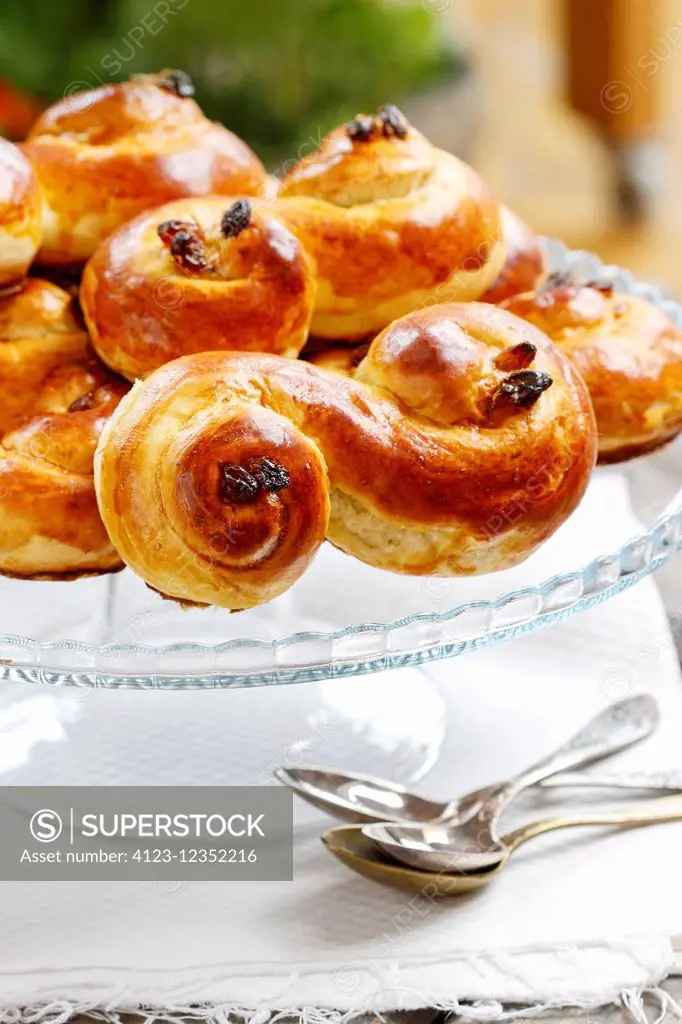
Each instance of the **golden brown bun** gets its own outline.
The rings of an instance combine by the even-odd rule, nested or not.
[[[110,367],[132,381],[176,357],[201,351],[225,349],[269,352],[295,358],[305,343],[313,307],[315,283],[312,263],[291,231],[268,212],[264,204],[244,199],[235,201],[221,197],[182,199],[141,215],[104,241],[86,266],[79,296],[95,348]]]
[[[206,119],[191,96],[191,83],[179,72],[162,72],[157,75],[138,75],[121,84],[109,84],[64,98],[41,115],[21,147],[36,171],[43,196],[43,240],[38,259],[47,264],[82,262],[91,256],[99,242],[122,224],[147,209],[184,196],[211,194],[254,194],[266,187],[266,176],[260,161],[242,141],[223,127]]]
[[[0,289],[22,281],[36,255],[41,239],[41,221],[40,192],[31,166],[16,146],[0,137]]]
[[[73,301],[69,294],[57,286],[36,278],[30,278],[20,292],[0,298],[0,388],[3,396],[0,405],[0,435],[10,429],[29,412],[35,402],[36,392],[49,372],[63,363],[81,359],[91,354],[88,336],[74,310]]]
[[[514,295],[536,289],[546,275],[547,271],[546,263],[538,236],[521,218],[506,207],[502,208],[502,228],[506,246],[506,260],[498,277],[490,289],[481,297],[481,301],[497,304]]]
[[[504,303],[505,308],[538,326],[559,346],[574,363],[588,386],[596,415],[599,433],[599,459],[603,462],[618,462],[646,453],[672,440],[682,429],[682,334],[665,313],[642,298],[551,278],[540,291],[519,296]]]
[[[62,365],[53,370],[33,395],[32,411],[18,426],[4,436],[0,445],[0,574],[37,579],[68,579],[119,569],[122,563],[110,542],[98,513],[93,478],[93,456],[102,427],[125,392],[126,385],[108,373],[94,357],[79,362]]]
[[[311,332],[326,339],[357,340],[372,334],[414,308],[437,302],[477,299],[494,282],[504,263],[505,247],[501,236],[500,207],[476,173],[454,156],[436,148],[405,122],[395,108],[385,108],[373,119],[360,114],[351,124],[339,127],[326,137],[319,151],[301,160],[283,180],[274,209],[292,226],[316,261],[319,285]]]
[[[154,588],[176,599],[239,608],[260,604],[281,594],[301,575],[325,536],[344,550],[373,565],[403,573],[460,575],[494,571],[520,562],[561,525],[580,501],[595,463],[596,431],[589,396],[577,372],[540,331],[494,306],[474,303],[432,307],[397,321],[377,337],[351,377],[303,362],[256,354],[204,353],[168,363],[132,388],[103,433],[96,456],[96,483],[102,518],[122,558]]]

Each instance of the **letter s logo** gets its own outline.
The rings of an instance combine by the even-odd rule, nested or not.
[[[40,842],[51,842],[57,839],[62,831],[62,821],[58,813],[50,809],[42,809],[34,813],[30,821],[30,829],[31,833],[36,840]]]

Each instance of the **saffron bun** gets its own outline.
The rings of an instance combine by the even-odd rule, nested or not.
[[[260,162],[247,145],[224,127],[208,120],[192,98],[193,84],[183,72],[165,71],[155,75],[135,75],[128,81],[69,95],[40,115],[21,148],[35,170],[43,197],[43,241],[37,258],[44,264],[82,263],[90,257],[101,239],[144,210],[181,197],[211,194],[255,194],[268,187],[268,179]]]
[[[553,275],[540,290],[510,299],[504,304],[505,308],[543,330],[571,360],[587,384],[595,411],[599,434],[599,460],[604,463],[624,461],[659,448],[672,440],[682,429],[682,333],[663,311],[636,295],[615,292],[608,286],[577,285],[561,275]]]
[[[0,443],[0,574],[25,578],[48,580],[70,579],[120,569],[122,564],[108,537],[98,512],[93,477],[93,456],[102,427],[126,390],[124,382],[113,377],[91,354],[78,362],[63,364],[53,369],[34,393],[31,411],[14,429],[5,434]]]
[[[95,458],[96,486],[102,519],[121,558],[153,588],[180,601],[239,609],[261,604],[281,594],[302,575],[324,538],[368,564],[400,573],[458,575],[490,572],[520,563],[564,522],[582,498],[596,459],[596,426],[586,387],[568,359],[537,329],[493,305],[470,303],[435,306],[400,319],[381,332],[352,373],[333,372],[308,362],[261,354],[211,352],[184,357],[163,366],[131,389],[103,431]]]
[[[506,255],[505,262],[499,275],[489,290],[481,297],[481,301],[497,304],[514,295],[536,289],[547,274],[547,267],[543,251],[538,237],[531,227],[507,207],[502,207],[502,231],[506,246]]]
[[[80,293],[81,306],[96,350],[109,367],[131,380],[142,377],[164,363],[186,354],[221,349],[269,352],[295,358],[306,343],[316,287],[312,262],[291,230],[269,213],[269,207],[257,201],[206,197],[179,200],[140,215],[102,242],[84,270]]]
[[[2,390],[2,402],[0,406],[0,435],[11,429],[32,409],[37,391],[48,374],[61,364],[80,360],[92,354],[87,333],[78,316],[71,296],[58,286],[37,278],[29,278],[21,290],[14,294],[0,295],[0,386]]]
[[[327,135],[318,151],[305,157],[283,178],[275,205],[276,213],[288,222],[316,261],[318,280],[317,299],[310,332],[322,339],[353,341],[377,332],[395,319],[424,304],[477,299],[493,284],[506,260],[500,207],[477,174],[456,157],[435,147],[410,125],[396,108],[388,105],[373,117],[361,115]]]
[[[0,290],[21,283],[34,259],[39,248],[41,237],[41,204],[39,188],[30,163],[17,147],[0,137]]]

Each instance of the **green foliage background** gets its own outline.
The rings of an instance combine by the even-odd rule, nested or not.
[[[135,72],[178,66],[189,72],[197,84],[198,98],[210,116],[222,121],[253,145],[270,166],[293,154],[298,147],[313,143],[332,126],[361,110],[370,111],[386,101],[400,102],[401,97],[429,87],[459,68],[457,56],[441,42],[439,18],[413,0],[0,0],[0,76],[51,102],[75,82],[87,86],[126,77]]]

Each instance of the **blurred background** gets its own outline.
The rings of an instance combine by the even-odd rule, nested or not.
[[[437,142],[474,162],[500,196],[542,232],[563,237],[569,244],[598,250],[609,261],[623,263],[674,293],[682,294],[682,195],[677,182],[682,161],[682,0],[49,0],[3,0],[0,10],[0,131],[12,138],[22,138],[40,107],[66,93],[165,66],[186,68],[197,82],[199,99],[209,114],[245,137],[275,172],[317,144],[322,134],[337,122],[389,100],[401,104],[416,125]]]

